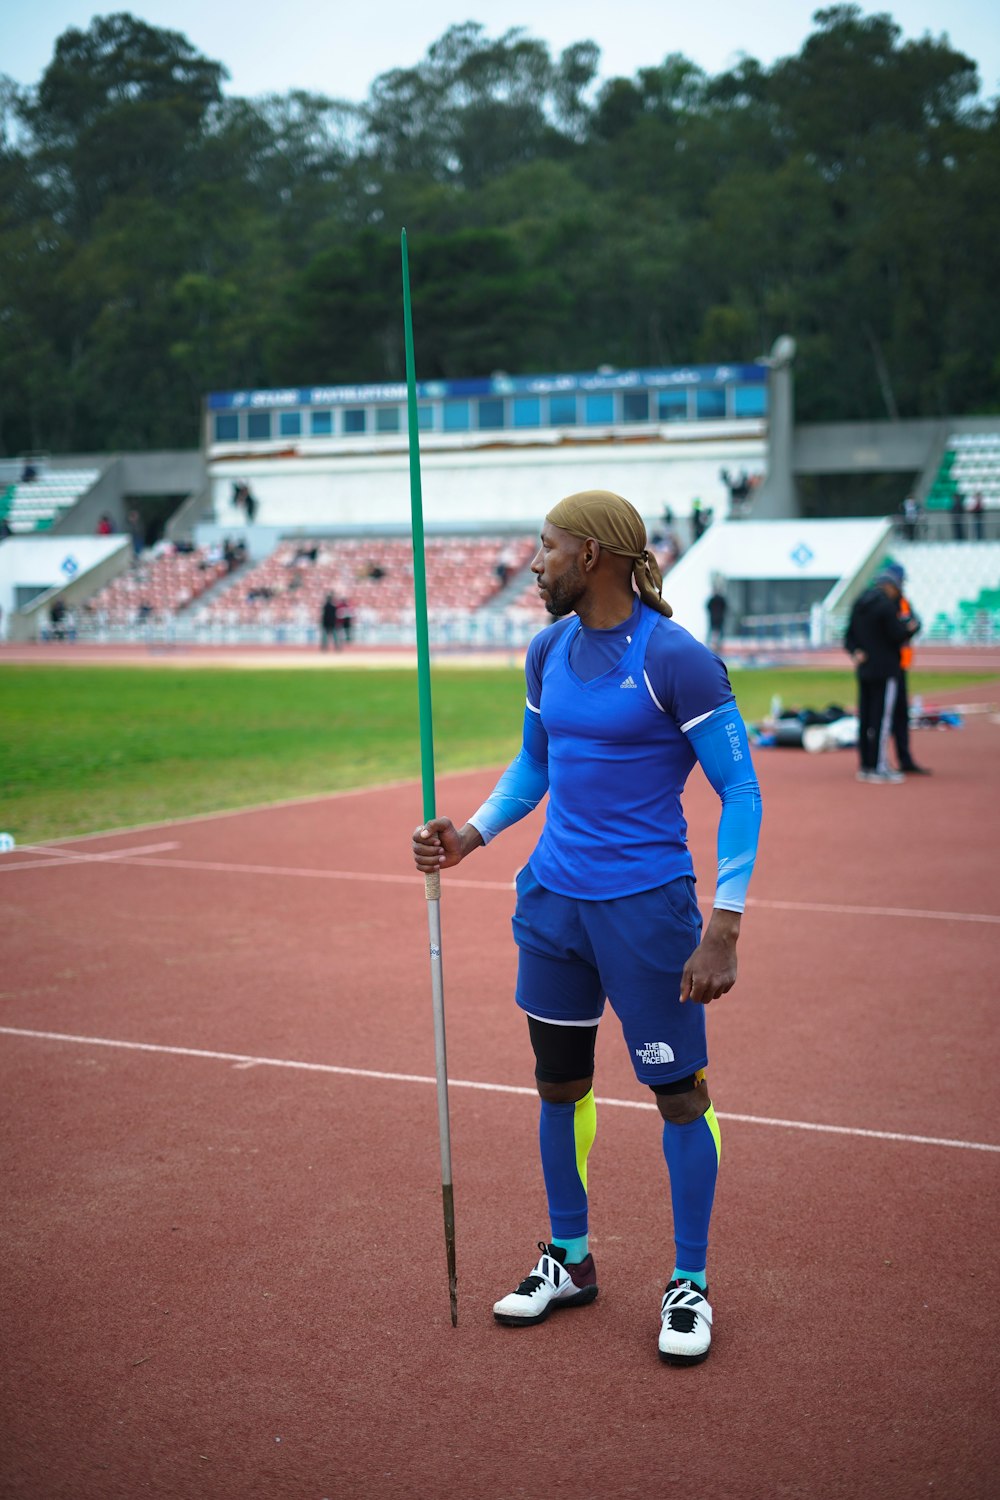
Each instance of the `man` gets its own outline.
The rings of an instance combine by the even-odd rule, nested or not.
[[[725,622],[728,607],[726,598],[720,586],[716,585],[706,604],[709,621],[709,631],[708,644],[713,651],[720,652],[722,648]]]
[[[911,635],[900,647],[900,668],[897,679],[897,691],[893,709],[891,730],[900,772],[906,775],[931,775],[930,769],[915,763],[910,747],[909,705],[908,678],[914,655]],[[905,594],[900,593],[898,614],[904,620],[913,613]],[[900,584],[902,589],[904,577],[900,568]]]
[[[546,826],[527,866],[519,874],[513,928],[519,951],[516,1003],[526,1012],[540,1100],[540,1152],[552,1234],[532,1272],[493,1307],[498,1323],[532,1327],[557,1309],[588,1304],[598,1293],[588,1235],[587,1158],[597,1130],[593,1078],[597,1028],[607,998],[619,1017],[637,1078],[652,1089],[658,1105],[673,1208],[676,1261],[660,1306],[659,1353],[670,1364],[697,1364],[709,1353],[712,1317],[706,1278],[708,1230],[720,1154],[719,1129],[706,1084],[705,1005],[731,990],[737,976],[736,947],[760,823],[760,798],[745,731],[722,662],[673,621],[641,517],[627,501],[607,491],[590,491],[563,499],[547,516],[532,568],[547,610],[559,622],[533,639],[526,660],[527,698],[522,749],[484,805],[459,830],[444,816],[414,830],[414,861],[424,873],[451,867],[533,809],[548,791]],[[719,874],[714,911],[703,937],[680,794],[697,758],[720,797]]]
[[[889,563],[876,577],[872,586],[857,599],[852,609],[843,643],[854,664],[858,683],[859,757],[858,781],[876,784],[902,783],[906,776],[889,768],[887,752],[888,741],[899,684],[900,664],[900,647],[920,629],[920,622],[914,614],[903,616],[898,612],[905,572],[899,564]]]
[[[321,650],[326,651],[332,640],[335,649],[339,648],[338,628],[338,612],[336,603],[333,595],[329,592],[325,597],[320,616],[320,642]]]

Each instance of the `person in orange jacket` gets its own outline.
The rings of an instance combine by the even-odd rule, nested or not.
[[[929,769],[918,764],[912,758],[909,740],[909,716],[908,673],[913,661],[914,652],[912,635],[900,648],[900,666],[897,678],[897,692],[891,720],[891,731],[900,771],[907,775],[931,775]],[[898,616],[904,619],[912,615],[911,605],[902,593],[898,603]]]

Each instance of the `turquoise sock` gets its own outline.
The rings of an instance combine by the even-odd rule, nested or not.
[[[588,1235],[571,1238],[561,1238],[553,1236],[550,1244],[565,1249],[567,1263],[577,1263],[585,1259],[589,1252],[589,1239]]]
[[[706,1270],[695,1271],[687,1270],[675,1266],[671,1274],[670,1280],[689,1280],[701,1290],[705,1290],[707,1286]]]

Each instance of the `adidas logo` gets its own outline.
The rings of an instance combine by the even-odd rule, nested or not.
[[[635,1054],[644,1065],[651,1065],[673,1062],[675,1058],[674,1052],[667,1043],[660,1041],[648,1042],[635,1049]]]
[[[636,689],[637,685],[630,673],[621,683],[620,687],[624,689]]]

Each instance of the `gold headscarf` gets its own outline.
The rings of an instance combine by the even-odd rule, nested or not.
[[[668,617],[672,616],[672,608],[662,597],[662,577],[656,558],[646,548],[646,531],[641,516],[631,503],[615,493],[601,490],[592,490],[577,493],[563,499],[548,513],[546,520],[554,526],[582,539],[593,538],[607,551],[630,558],[633,564],[633,579],[642,602]]]

